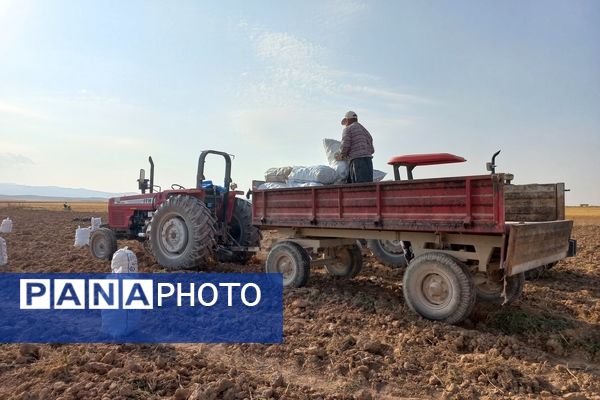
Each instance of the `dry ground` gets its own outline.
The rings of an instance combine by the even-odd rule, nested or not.
[[[13,201],[4,200],[0,202],[0,209],[2,213],[9,215],[12,209],[29,210],[37,210],[60,211],[64,211],[64,202],[48,201],[21,201],[17,200]],[[95,212],[106,213],[108,202],[88,201],[78,201],[76,202],[68,202],[72,211],[85,212]]]
[[[254,399],[269,398],[282,399],[511,398],[600,398],[600,213],[590,207],[584,216],[578,215],[573,235],[579,241],[578,256],[560,263],[539,280],[527,283],[522,299],[513,305],[500,308],[478,305],[471,318],[459,327],[424,320],[409,312],[402,298],[402,271],[386,268],[367,256],[363,275],[350,282],[339,281],[316,268],[307,288],[286,291],[285,297],[285,343],[280,345],[0,345],[0,399],[90,399],[97,398]],[[89,226],[89,217],[101,215],[106,220],[105,213],[51,211],[0,207],[0,220],[8,215],[14,220],[14,233],[3,235],[8,241],[10,260],[5,272],[100,272],[109,270],[109,263],[92,260],[87,250],[72,247],[76,225]],[[137,242],[119,242],[130,247],[137,253],[142,273],[161,270]],[[257,262],[249,266],[218,264],[205,268],[215,272],[260,271],[263,267]]]

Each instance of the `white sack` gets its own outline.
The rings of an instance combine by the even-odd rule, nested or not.
[[[336,171],[330,167],[323,165],[315,165],[317,166],[303,167],[294,167],[292,171],[288,177],[288,181],[311,182],[315,182],[323,184],[332,184],[337,180],[338,176]]]
[[[4,219],[0,225],[0,233],[10,233],[12,232],[13,224],[12,220],[9,219],[11,218],[6,217],[8,218]]]
[[[331,139],[323,139],[323,146],[324,146],[329,165],[331,167],[337,172],[338,178],[334,183],[346,183],[349,172],[349,165],[348,161],[344,160],[336,160],[334,156],[340,152],[341,142],[337,140]]]
[[[265,182],[278,182],[285,183],[293,168],[290,166],[286,166],[288,167],[270,168],[265,171]]]
[[[267,182],[258,186],[258,189],[261,190],[276,189],[285,188],[289,187],[286,183],[280,182]]]
[[[374,182],[378,182],[382,180],[387,174],[388,173],[378,170],[373,170],[373,180]]]
[[[91,231],[95,231],[97,229],[101,227],[101,217],[95,218],[97,217],[92,217],[91,220]]]
[[[315,182],[308,182],[292,180],[288,180],[288,187],[309,187],[324,186],[324,184],[323,183]]]
[[[8,262],[8,255],[6,241],[2,238],[0,236],[0,266],[5,266]]]
[[[90,227],[86,228],[81,228],[79,225],[76,230],[75,237],[75,241],[74,246],[77,247],[82,247],[89,244],[90,235],[91,229]]]
[[[126,247],[118,250],[114,253],[111,263],[111,269],[113,273],[138,273],[138,262],[136,257],[134,253]]]

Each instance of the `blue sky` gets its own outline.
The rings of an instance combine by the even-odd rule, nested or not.
[[[566,199],[571,204],[586,202],[600,204],[599,162],[600,137],[600,2],[596,1],[276,1],[168,2],[146,1],[0,1],[0,182],[78,187],[109,191],[134,191],[136,175],[151,153],[157,165],[157,182],[164,187],[174,183],[193,186],[198,155],[202,149],[218,149],[235,154],[233,178],[245,190],[271,166],[320,164],[326,162],[321,139],[341,137],[340,117],[351,108],[371,132],[375,143],[375,168],[391,172],[386,161],[393,155],[433,152],[450,152],[467,157],[468,163],[439,167],[424,167],[416,171],[417,178],[485,173],[485,163],[496,149],[502,149],[498,169],[515,174],[516,183],[565,182],[571,190]],[[208,173],[222,181],[222,161],[212,158]]]

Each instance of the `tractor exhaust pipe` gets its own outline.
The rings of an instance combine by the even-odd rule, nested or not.
[[[495,162],[496,158],[499,154],[501,151],[502,150],[498,150],[497,152],[493,154],[491,162],[488,162],[486,165],[486,169],[491,172],[492,176],[493,175],[495,174],[495,170],[497,166]]]
[[[151,156],[149,156],[148,160],[150,164],[150,176],[149,189],[150,193],[153,193],[154,191],[154,165],[153,160]]]

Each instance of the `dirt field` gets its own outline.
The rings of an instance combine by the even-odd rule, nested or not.
[[[64,202],[46,201],[0,201],[0,211],[6,214],[10,214],[11,209],[32,210],[64,211]],[[76,202],[68,202],[68,204],[71,208],[72,211],[87,212],[100,212],[104,213],[107,212],[107,202],[84,201],[78,201]]]
[[[285,344],[276,345],[0,345],[0,399],[19,399],[171,398],[180,399],[353,399],[446,398],[540,398],[600,399],[600,216],[578,216],[574,236],[578,241],[578,256],[560,263],[539,280],[527,283],[522,299],[513,305],[500,308],[477,305],[471,318],[458,327],[424,320],[408,311],[401,294],[402,272],[384,267],[367,256],[362,276],[348,282],[339,281],[316,268],[307,288],[287,291],[285,295]],[[9,264],[4,270],[10,272],[103,272],[109,270],[109,263],[92,260],[87,250],[72,247],[76,225],[89,226],[89,217],[107,214],[0,208],[0,219],[9,215],[15,223],[14,233],[3,235],[9,246]],[[136,242],[120,242],[120,246],[128,245],[137,253],[142,273],[161,270]],[[223,264],[208,266],[207,270],[218,272],[261,271],[260,261],[248,266]]]

